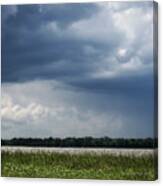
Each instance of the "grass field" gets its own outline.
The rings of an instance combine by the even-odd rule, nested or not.
[[[22,152],[3,152],[2,150],[1,157],[1,173],[3,177],[27,177],[50,178],[63,178],[70,179],[68,178],[83,179],[118,179],[125,180],[123,179],[138,180],[155,180],[156,176],[154,168],[154,159],[152,155],[145,155],[137,157],[133,156],[118,156],[106,154],[102,154],[100,155],[87,153],[83,154],[74,154],[50,152],[38,152],[36,153],[32,152],[28,153]]]

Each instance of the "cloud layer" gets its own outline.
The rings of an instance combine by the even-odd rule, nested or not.
[[[2,91],[3,95],[2,112],[2,126],[6,136],[42,136],[83,136],[87,135],[120,137],[127,136],[135,137],[140,136],[153,136],[153,86],[153,2],[106,2],[104,3],[62,4],[52,5],[10,5],[2,6]]]
[[[17,81],[30,80],[39,78],[44,79],[58,79],[72,84],[75,78],[76,83],[90,80],[92,81],[98,79],[102,80],[104,79],[117,78],[120,76],[129,76],[140,75],[152,72],[152,55],[153,51],[152,46],[152,31],[153,15],[152,2],[136,3],[117,3],[110,3],[53,5],[37,5],[15,6],[2,6],[2,20],[4,20],[2,27],[2,79],[4,82],[9,81]]]
[[[42,105],[34,103],[31,103],[25,106],[20,105],[18,104],[14,104],[12,98],[8,96],[9,97],[6,96],[2,97],[2,106],[1,115],[4,120],[8,120],[10,122],[26,122],[26,121],[30,122],[34,122],[40,120],[41,120],[45,117],[47,117],[48,113],[48,108],[42,106]]]
[[[120,137],[138,137],[152,135],[153,125],[149,125],[153,117],[154,116],[148,114],[152,112],[152,103],[150,103],[151,98],[150,94],[145,97],[135,96],[134,99],[126,97],[125,95],[119,95],[119,96],[111,94],[108,95],[94,91],[90,92],[73,89],[73,88],[55,81],[37,81],[22,83],[16,83],[2,84],[2,108],[1,112],[2,118],[2,137],[8,138],[18,136],[26,137],[33,136],[41,137],[50,136],[60,137],[71,136],[94,136],[99,137],[103,136]]]

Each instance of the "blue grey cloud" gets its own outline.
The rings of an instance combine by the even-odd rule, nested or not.
[[[3,88],[4,94],[18,99],[12,95],[18,85],[21,87],[29,83],[32,96],[27,99],[41,102],[46,95],[40,95],[36,100],[35,93],[31,88],[30,82],[36,81],[36,87],[43,81],[49,82],[53,81],[58,83],[59,87],[50,82],[51,92],[58,90],[64,99],[67,90],[74,93],[65,99],[69,106],[75,104],[74,106],[81,114],[74,116],[74,120],[78,121],[82,131],[87,130],[87,127],[82,129],[82,124],[81,119],[86,120],[84,111],[91,112],[91,117],[95,117],[97,112],[101,121],[97,122],[97,127],[93,130],[89,126],[86,135],[102,136],[107,134],[113,136],[152,136],[153,132],[153,86],[153,2],[137,2],[133,3],[121,2],[106,2],[104,3],[98,3],[39,5],[8,5],[2,6],[2,86],[12,86],[11,90]],[[115,131],[108,123],[121,125],[119,131]],[[55,93],[47,103],[47,108],[51,101],[55,105]],[[24,109],[24,103],[16,103],[21,100],[15,100],[16,104],[19,108]],[[69,134],[74,135],[72,120],[70,120],[70,129]],[[49,117],[49,126],[51,129],[53,121],[57,122],[54,118]],[[71,115],[69,112],[67,117],[63,122],[61,128],[67,127],[65,122]],[[60,131],[54,135],[64,136],[65,130]],[[23,88],[20,88],[22,97],[27,94]],[[61,106],[67,108],[63,101]],[[5,117],[11,117],[4,112]],[[94,120],[87,120],[92,124]],[[102,125],[101,129],[98,125]],[[36,135],[35,131],[32,135]],[[8,108],[10,113],[11,108]]]

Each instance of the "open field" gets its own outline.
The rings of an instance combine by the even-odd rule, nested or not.
[[[96,152],[91,151],[85,151],[78,153],[73,153],[69,148],[70,152],[69,154],[68,151],[60,152],[49,150],[38,149],[34,151],[30,148],[31,149],[27,151],[23,150],[7,150],[2,149],[2,171],[1,169],[2,176],[9,177],[27,177],[60,178],[93,179],[118,179],[125,180],[123,179],[138,180],[156,180],[155,166],[154,153],[139,154],[138,156],[133,153],[127,154],[119,153],[119,154],[105,152],[104,149],[96,149]],[[98,154],[98,150],[102,150]]]

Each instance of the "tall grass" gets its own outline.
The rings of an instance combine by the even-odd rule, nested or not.
[[[94,153],[76,154],[63,153],[47,152],[41,152],[33,153],[35,152],[28,153],[22,152],[16,151],[18,152],[2,152],[1,156],[2,162],[1,172],[3,177],[30,177],[53,178],[60,178],[93,179],[116,179],[145,180],[155,180],[156,176],[154,163],[155,163],[153,155],[144,155],[139,157],[133,156],[117,156],[113,155],[105,154],[98,155]]]

